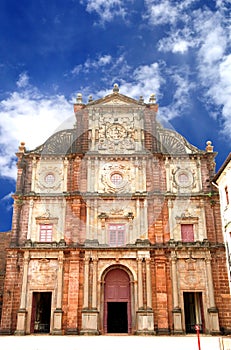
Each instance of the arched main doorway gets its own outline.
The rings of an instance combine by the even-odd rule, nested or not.
[[[131,309],[130,286],[130,279],[128,274],[123,270],[119,268],[111,270],[106,274],[105,280],[104,301],[104,333],[131,333]]]

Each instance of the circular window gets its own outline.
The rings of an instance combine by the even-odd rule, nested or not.
[[[45,183],[49,186],[53,185],[55,181],[55,177],[53,173],[48,173],[45,177]]]
[[[121,185],[123,181],[123,178],[121,174],[119,173],[113,173],[110,178],[110,179],[114,186],[115,185],[117,187]]]
[[[178,177],[179,182],[182,186],[183,185],[187,186],[189,182],[189,178],[187,174],[185,173],[181,173]]]
[[[188,187],[192,185],[193,181],[193,177],[192,173],[186,170],[180,170],[178,171],[177,172],[175,178],[177,184],[181,187]]]

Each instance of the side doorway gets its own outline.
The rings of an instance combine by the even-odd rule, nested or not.
[[[49,333],[50,331],[51,308],[51,306],[52,292],[33,292],[32,305],[31,325],[30,330],[31,333]]]
[[[131,333],[131,308],[130,285],[130,279],[128,274],[123,270],[118,268],[109,271],[105,278],[104,301],[104,333]]]
[[[200,327],[200,331],[203,332],[204,330],[204,317],[202,299],[202,292],[185,292],[183,293],[184,303],[184,307],[185,325],[185,329],[186,333],[196,333],[195,329],[195,325],[199,325]]]

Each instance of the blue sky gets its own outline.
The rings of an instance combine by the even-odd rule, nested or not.
[[[207,139],[211,140],[218,155],[216,159],[218,170],[230,151],[231,129],[231,0],[78,0],[38,0],[34,1],[28,0],[15,1],[11,0],[1,0],[0,5],[0,149],[0,231],[9,230],[11,226],[12,204],[11,194],[15,191],[16,168],[14,155],[21,140],[25,142],[27,149],[32,149],[42,143],[55,131],[74,121],[73,106],[77,93],[83,93],[83,101],[87,102],[90,94],[95,100],[111,92],[114,83],[118,83],[121,93],[138,99],[142,95],[146,103],[154,92],[159,106],[158,118],[186,137],[189,142],[201,149],[205,149]]]

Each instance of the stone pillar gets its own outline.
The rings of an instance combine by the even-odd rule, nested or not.
[[[219,321],[218,314],[218,310],[215,305],[214,293],[213,282],[212,272],[211,263],[211,257],[209,256],[210,257],[206,256],[208,257],[205,260],[206,268],[207,280],[208,286],[209,306],[208,310],[209,318],[209,329],[211,334],[219,334],[220,332]]]
[[[142,258],[140,257],[137,258],[138,266],[138,309],[143,309],[143,287],[142,270]]]
[[[143,293],[143,284],[142,269],[143,259],[142,257],[138,257],[137,262],[138,260],[138,300],[137,323],[137,328],[136,333],[139,334],[145,334],[149,335],[154,334],[154,320],[152,308],[152,299],[151,286],[150,263],[150,259],[149,257],[145,257],[145,261],[146,265],[145,264],[146,282],[146,289],[147,303],[146,307],[144,304]]]
[[[181,309],[179,306],[179,301],[178,286],[177,267],[177,258],[175,253],[173,251],[172,254],[171,260],[172,278],[172,282],[173,302],[173,321],[174,333],[181,334],[183,333],[182,324],[182,314]]]
[[[146,190],[146,161],[145,157],[143,157],[142,162],[142,175],[141,182],[142,180],[141,184],[142,188],[141,186],[141,191],[145,192]]]
[[[85,259],[84,272],[84,293],[82,315],[82,328],[80,332],[80,334],[89,335],[97,335],[99,334],[98,325],[98,317],[97,304],[96,306],[97,300],[97,259],[93,258],[93,266],[92,295],[92,304],[90,309],[89,300],[89,267],[90,257],[86,255]]]
[[[98,202],[96,198],[94,201],[94,216],[92,225],[92,229],[93,231],[94,237],[93,237],[95,241],[98,241]]]
[[[97,272],[98,260],[97,258],[93,258],[93,272],[92,289],[92,309],[97,309]]]
[[[140,237],[140,202],[138,198],[136,201],[136,229],[137,227],[136,237]]]
[[[63,181],[62,188],[63,192],[66,192],[67,190],[67,180],[68,166],[68,162],[67,158],[65,158],[63,163],[64,167],[63,172]]]
[[[87,256],[85,257],[84,266],[84,287],[83,304],[83,309],[88,309],[89,307],[88,302],[89,304],[89,294],[88,296],[89,290],[89,257]]]
[[[30,199],[29,204],[29,208],[28,223],[27,238],[29,241],[31,238],[31,233],[32,219],[33,207],[34,203],[33,199]]]
[[[88,199],[86,202],[86,239],[90,239],[90,205],[89,207],[90,202]]]
[[[20,307],[17,314],[17,324],[15,334],[20,335],[24,335],[26,332],[27,311],[26,309],[27,295],[27,286],[28,276],[28,272],[30,257],[29,251],[24,252],[23,272],[23,276],[21,292]]]
[[[154,253],[156,254],[155,259],[155,267],[156,289],[156,300],[157,304],[156,317],[158,330],[158,334],[169,334],[169,327],[168,306],[168,295],[167,288],[168,290],[167,283],[168,283],[167,278],[167,263],[166,265],[167,260],[163,250],[162,251],[160,250],[161,251]]]
[[[62,334],[62,317],[63,313],[62,308],[62,301],[63,281],[63,251],[59,251],[58,262],[57,282],[57,297],[56,308],[54,312],[53,327],[52,334]]]
[[[91,172],[92,168],[91,159],[92,158],[88,157],[87,162],[87,192],[91,192],[91,188],[92,174],[92,170]]]
[[[80,277],[79,274],[79,253],[75,251],[71,251],[71,256],[69,262],[69,271],[68,292],[68,302],[67,300],[68,305],[72,305],[74,307],[68,308],[67,309],[67,325],[66,334],[68,334],[73,335],[78,334],[78,326],[77,311],[79,307],[79,289],[77,286],[77,281],[78,283]]]
[[[144,210],[143,214],[144,226],[144,230],[145,238],[148,238],[148,218],[147,203],[147,199],[144,199]]]
[[[36,170],[37,164],[36,157],[33,157],[32,164],[32,169],[31,184],[31,191],[34,192],[35,190],[35,184],[36,174]]]
[[[146,284],[147,300],[147,309],[152,309],[152,297],[151,286],[151,282],[150,265],[150,258],[145,258],[146,266]]]

